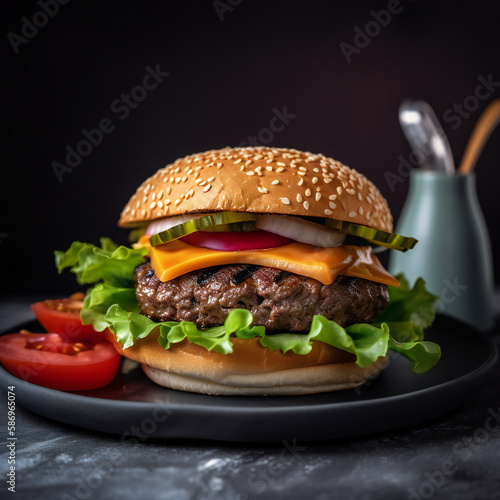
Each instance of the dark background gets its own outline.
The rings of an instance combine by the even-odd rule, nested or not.
[[[392,189],[386,179],[387,171],[397,174],[400,155],[409,159],[410,151],[399,126],[397,113],[400,102],[407,97],[423,98],[432,105],[445,130],[458,163],[475,122],[487,104],[500,95],[497,89],[464,119],[451,121],[450,110],[474,94],[480,76],[500,82],[499,11],[498,1],[462,2],[450,1],[432,2],[400,0],[401,11],[348,63],[339,46],[343,42],[353,45],[356,27],[362,30],[374,17],[369,11],[387,9],[388,2],[265,2],[246,0],[196,1],[70,1],[15,52],[7,34],[22,35],[23,25],[43,9],[37,2],[17,1],[2,9],[3,89],[2,107],[4,124],[1,187],[0,250],[2,260],[1,293],[66,293],[76,289],[72,276],[58,277],[53,264],[52,249],[66,249],[74,239],[95,242],[104,234],[124,243],[128,234],[115,226],[121,210],[140,183],[159,168],[186,154],[229,145],[236,146],[269,126],[275,108],[296,115],[269,144],[325,153],[364,173],[375,182],[388,200],[397,219],[409,185],[406,178]],[[478,165],[478,193],[492,240],[498,279],[500,234],[497,230],[499,133],[495,132]],[[70,172],[63,172],[60,182],[53,169],[53,161],[65,163],[67,145],[74,148],[85,138],[81,130],[94,130],[105,117],[116,127]],[[112,103],[141,83],[149,65],[170,75],[122,120],[123,113],[112,112]]]

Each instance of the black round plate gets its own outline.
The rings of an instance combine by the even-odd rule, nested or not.
[[[17,402],[30,411],[61,422],[88,429],[121,435],[124,440],[142,440],[147,437],[164,438],[198,438],[227,441],[252,442],[268,442],[288,440],[318,440],[366,435],[416,425],[444,415],[457,409],[472,399],[486,382],[497,360],[496,348],[488,337],[459,322],[441,315],[426,332],[426,339],[436,342],[442,347],[442,357],[436,367],[424,374],[413,374],[410,363],[400,356],[394,354],[387,369],[377,378],[356,389],[315,395],[276,397],[216,397],[171,390],[158,386],[147,379],[137,363],[124,359],[119,373],[113,382],[102,389],[70,393],[48,389],[20,380],[0,368],[0,381],[3,388],[15,384]],[[41,332],[40,327],[25,324],[19,327]]]

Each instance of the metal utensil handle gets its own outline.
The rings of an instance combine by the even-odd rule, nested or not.
[[[434,112],[429,104],[424,101],[418,100],[404,100],[400,107],[399,115],[402,128],[413,150],[421,152],[424,156],[423,168],[451,173],[455,170],[452,152],[445,134]]]

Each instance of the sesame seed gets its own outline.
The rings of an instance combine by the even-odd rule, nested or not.
[[[306,172],[307,170],[307,168],[302,166],[300,168],[299,166],[299,170]]]
[[[181,177],[177,177],[175,180],[175,183],[178,184],[181,182]]]
[[[336,209],[337,205],[334,202],[330,201],[329,204],[330,208],[335,209]]]
[[[302,176],[306,175],[306,172],[300,171],[296,172],[298,173],[298,175]]]
[[[352,211],[349,213],[349,217],[352,218],[357,216],[356,212]]]
[[[151,200],[155,200],[156,194],[157,193],[153,192],[151,198],[153,199]]]
[[[282,203],[286,205],[289,205],[290,204],[290,200],[286,197],[282,197],[284,198],[281,198]]]
[[[216,166],[217,168],[221,168],[223,167],[223,163],[222,162],[218,162]]]
[[[142,209],[141,214],[143,217],[146,215],[146,210],[144,209]]]
[[[164,205],[166,206],[170,204],[171,202],[171,200],[167,199],[165,200],[164,201]]]
[[[179,200],[178,198],[175,202],[175,205],[179,205],[181,202],[180,198]]]
[[[303,205],[306,210],[310,209],[309,208],[309,203],[307,200],[303,202]]]
[[[298,183],[298,186],[302,186],[302,185],[304,181],[304,180],[305,179],[301,178]]]
[[[320,200],[322,195],[318,192],[316,192],[315,199],[317,201],[319,201]]]
[[[326,178],[328,179],[324,179],[324,183],[327,184],[331,183],[333,180],[334,179]]]
[[[237,164],[241,163],[242,159],[241,161],[241,158],[237,160],[232,163]]]
[[[310,195],[311,197],[311,192],[310,188],[307,188],[305,192],[305,196],[309,197]]]
[[[204,191],[205,193],[208,192],[211,188],[211,184],[207,184],[203,189],[203,193]]]
[[[180,167],[177,167],[174,171],[174,173],[179,173],[180,171]]]
[[[277,185],[279,184],[279,180],[274,180],[270,183],[273,185]]]
[[[315,184],[318,182],[318,177],[314,177],[312,180],[312,183]]]
[[[333,194],[329,196],[329,199],[333,201],[337,198],[337,195]]]
[[[297,194],[296,198],[297,202],[301,203],[303,200],[302,196],[299,194]]]
[[[325,215],[331,215],[334,213],[330,210],[328,209],[325,209],[324,212]]]
[[[266,169],[268,171],[273,171],[273,167],[271,166],[267,166]]]
[[[204,167],[201,166],[199,166],[195,168],[195,171],[198,171],[202,169]]]
[[[194,175],[196,179],[197,178],[198,178],[200,174],[198,171],[197,172],[196,171]]]
[[[342,194],[342,187],[338,186],[337,189],[336,189],[339,196]]]
[[[271,163],[275,160],[272,158],[270,158],[266,160],[266,163]]]
[[[253,171],[249,171],[244,173],[247,175],[252,176],[256,173]]]
[[[360,215],[363,215],[363,208],[361,207],[359,207],[358,212]]]
[[[157,204],[158,208],[162,208],[163,206],[163,205],[162,201],[158,201]]]
[[[286,164],[282,162],[277,162],[277,165],[280,167],[286,167]]]
[[[277,173],[279,173],[285,170],[284,169],[282,166],[279,166],[276,170]],[[279,162],[278,163],[279,165]]]
[[[203,182],[202,180],[199,184],[200,186],[204,186],[207,182],[205,179]]]
[[[163,194],[163,190],[160,190],[157,195],[157,198],[160,199],[162,198]]]
[[[314,169],[313,167],[313,171],[317,173],[319,173],[319,168],[315,167]]]
[[[215,180],[215,176],[214,178],[213,176],[207,179],[207,182],[211,182]]]
[[[263,194],[269,193],[268,192],[268,190],[266,188],[262,187],[258,187],[258,191],[262,193]]]
[[[187,181],[187,176],[183,176],[181,180],[183,183]]]
[[[347,188],[346,191],[349,195],[353,195],[355,194],[355,190],[353,189]]]

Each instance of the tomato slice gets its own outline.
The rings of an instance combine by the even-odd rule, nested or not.
[[[0,337],[0,361],[6,370],[14,376],[37,385],[59,390],[74,391],[97,389],[110,383],[116,375],[121,357],[110,343],[104,340],[96,342],[84,341],[67,341],[60,335],[55,333],[39,334],[32,334],[14,333]]]
[[[95,331],[91,325],[83,325],[81,321],[80,314],[83,305],[84,293],[78,293],[72,295],[68,298],[41,301],[30,305],[40,323],[48,332],[57,333],[67,340],[92,340],[97,341],[103,339],[102,333]]]
[[[191,245],[221,251],[235,251],[274,248],[293,242],[294,240],[263,230],[255,230],[257,231],[239,232],[210,232],[198,231],[185,236],[179,239]]]

